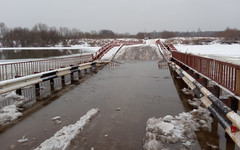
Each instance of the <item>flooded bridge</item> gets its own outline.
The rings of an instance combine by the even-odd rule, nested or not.
[[[225,138],[225,129],[218,127],[218,120],[204,119],[195,118],[182,113],[187,112],[199,113],[194,111],[193,101],[196,94],[190,90],[182,78],[173,65],[169,66],[172,53],[169,49],[174,47],[167,48],[161,43],[149,45],[136,43],[123,42],[121,43],[112,43],[103,47],[84,61],[78,58],[80,62],[76,60],[76,64],[69,63],[67,69],[54,68],[52,72],[42,74],[38,83],[33,87],[22,87],[17,93],[24,95],[24,90],[33,91],[38,91],[32,94],[36,101],[34,104],[24,106],[23,117],[17,120],[10,126],[2,128],[0,136],[1,149],[14,149],[23,150],[36,148],[47,139],[51,138],[55,133],[65,126],[73,124],[90,109],[95,108],[99,108],[100,112],[89,124],[84,130],[73,139],[67,149],[77,150],[82,149],[114,149],[119,150],[124,149],[152,149],[150,148],[161,149],[165,148],[172,149],[239,149],[233,142],[229,142],[229,138]],[[164,137],[159,135],[162,130],[157,130],[156,136],[152,135],[149,125],[146,129],[146,123],[150,122],[152,117],[158,118],[159,124],[172,126],[180,132],[186,132],[189,136],[177,138],[169,135],[176,133],[174,129],[162,128],[169,131],[168,136]],[[97,61],[115,46],[119,46],[112,58],[111,62],[107,61]],[[193,131],[179,130],[180,126],[175,126],[174,122],[185,119],[180,119],[183,115],[187,116],[188,120],[184,125]],[[212,118],[205,110],[201,113],[207,118]],[[196,130],[189,126],[191,124],[200,124],[195,126]],[[34,74],[35,70],[30,69],[29,74]],[[7,86],[17,86],[12,83]],[[18,139],[28,139],[22,142]],[[123,46],[122,44],[130,45],[131,46]],[[24,79],[23,82],[30,82]],[[177,142],[172,142],[174,138]],[[168,140],[165,138],[173,138]],[[41,99],[38,99],[41,94]],[[88,61],[87,65],[84,64]]]

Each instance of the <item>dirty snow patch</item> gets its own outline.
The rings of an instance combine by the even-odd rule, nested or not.
[[[54,150],[58,149],[65,150],[70,144],[71,140],[75,138],[83,129],[90,121],[99,111],[99,110],[100,109],[96,108],[88,111],[85,115],[81,117],[79,121],[78,121],[74,124],[69,125],[64,127],[60,130],[57,132],[56,132],[54,136],[46,140],[38,147],[34,150]]]
[[[174,117],[168,115],[162,118],[152,118],[148,119],[146,126],[146,134],[144,140],[145,141],[144,148],[145,150],[158,149],[166,149],[170,148],[170,147],[166,147],[170,145],[171,145],[171,148],[175,147],[177,149],[189,149],[195,141],[196,137],[194,130],[195,131],[199,130],[199,128],[209,128],[212,121],[212,119],[210,116],[210,112],[206,109],[200,107],[197,109],[195,109],[190,112],[184,112]]]
[[[11,124],[12,122],[22,116],[22,113],[18,111],[22,105],[29,101],[30,100],[22,96],[16,94],[16,92],[10,92],[8,93],[7,93],[0,95],[0,101],[6,101],[10,103],[10,105],[3,107],[0,110],[0,126],[3,126]]]
[[[22,116],[22,113],[18,111],[17,107],[14,105],[11,105],[3,107],[0,111],[0,126],[6,125],[17,119]]]

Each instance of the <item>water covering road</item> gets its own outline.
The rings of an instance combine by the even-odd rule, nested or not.
[[[90,125],[77,139],[73,141],[70,149],[89,149],[93,147],[97,149],[142,149],[142,142],[145,132],[146,122],[148,118],[156,116],[164,116],[168,114],[174,115],[183,111],[183,107],[180,100],[168,70],[163,68],[159,70],[157,62],[149,61],[144,62],[134,62],[122,64],[118,66],[110,66],[105,68],[85,81],[81,84],[69,86],[67,91],[63,91],[57,94],[54,101],[29,116],[5,132],[1,134],[0,139],[1,149],[32,149],[36,147],[46,139],[54,135],[54,133],[64,126],[75,122],[90,109],[97,107],[101,109],[99,115],[94,119]],[[30,140],[26,143],[22,144],[16,143],[23,135]],[[50,119],[56,116],[61,116],[62,120],[61,124],[55,123]],[[120,107],[120,111],[115,110]]]

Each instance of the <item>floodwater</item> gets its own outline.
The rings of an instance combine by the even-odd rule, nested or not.
[[[12,148],[20,150],[32,149],[38,146],[46,139],[54,135],[54,133],[64,126],[74,123],[89,110],[92,108],[100,108],[100,112],[97,117],[93,119],[89,126],[72,143],[70,149],[91,149],[91,147],[98,149],[142,149],[144,134],[145,136],[145,128],[147,119],[151,117],[160,117],[168,114],[175,115],[184,110],[180,99],[172,80],[168,69],[158,69],[157,62],[148,61],[144,62],[135,62],[127,63],[116,66],[108,66],[80,84],[76,85],[69,85],[67,90],[58,93],[52,102],[24,119],[14,126],[4,132],[0,136],[0,141],[1,149],[8,149]],[[56,116],[61,116],[62,124],[57,124],[50,119]],[[20,144],[16,141],[24,136],[29,139],[28,143]],[[116,111],[118,107],[121,111]]]
[[[185,101],[190,97],[181,93],[179,89],[183,88],[184,84],[181,80],[175,78],[173,73],[173,80],[169,70],[164,63],[159,64],[155,61],[134,61],[115,65],[108,65],[97,73],[89,77],[84,82],[70,85],[56,94],[45,106],[26,117],[17,124],[0,134],[0,149],[5,150],[11,149],[22,150],[28,150],[38,146],[44,141],[52,136],[64,126],[74,123],[89,110],[93,108],[99,108],[100,112],[83,131],[83,132],[74,139],[71,143],[69,150],[89,150],[93,148],[96,150],[124,150],[128,149],[135,150],[139,150],[143,149],[143,140],[145,133],[146,122],[148,118],[153,117],[159,118],[169,114],[174,116],[184,111],[189,111],[192,109]],[[215,123],[211,131],[198,130],[197,135],[198,139],[192,149],[212,149],[212,145],[221,147],[218,149],[225,149],[225,147],[233,147],[234,145],[227,145],[224,137],[224,133],[221,127],[217,127]],[[60,116],[62,123],[58,125],[50,119],[56,116]],[[24,136],[30,140],[21,144],[16,141]]]

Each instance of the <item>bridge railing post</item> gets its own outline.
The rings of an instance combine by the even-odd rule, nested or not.
[[[236,93],[238,95],[240,95],[240,68],[237,68],[235,74],[236,72],[235,79]]]

